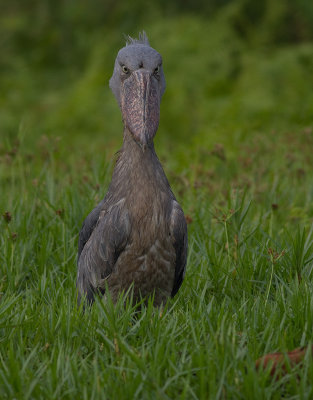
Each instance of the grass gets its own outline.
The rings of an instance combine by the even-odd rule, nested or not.
[[[1,197],[0,207],[4,214],[1,220],[0,341],[0,389],[2,398],[108,398],[196,398],[278,398],[312,398],[313,361],[308,353],[302,369],[292,370],[284,377],[271,381],[268,371],[256,372],[255,359],[268,352],[286,351],[312,342],[313,311],[312,290],[312,258],[313,248],[312,225],[312,159],[310,143],[313,139],[312,129],[307,128],[291,134],[282,132],[277,135],[277,146],[273,147],[269,135],[254,136],[253,153],[250,139],[243,143],[234,159],[228,159],[227,152],[218,144],[206,155],[211,165],[209,170],[198,165],[185,174],[177,175],[165,162],[165,166],[189,220],[189,252],[186,279],[178,295],[163,311],[142,305],[140,314],[129,304],[123,305],[123,298],[115,308],[111,302],[97,301],[93,308],[84,313],[76,307],[76,293],[75,289],[77,236],[83,218],[103,194],[109,182],[112,166],[99,155],[88,161],[72,157],[64,161],[60,155],[66,150],[55,139],[41,138],[33,154],[25,153],[23,143],[7,144],[1,163],[1,179],[6,195]],[[291,153],[297,158],[290,162]]]
[[[153,308],[151,303],[134,308],[122,298],[116,306],[98,300],[91,310],[84,312],[76,306],[76,259],[78,234],[84,218],[105,194],[110,180],[115,153],[121,143],[121,126],[119,110],[107,86],[121,34],[114,31],[111,40],[103,41],[104,30],[92,35],[89,53],[78,56],[75,66],[36,65],[37,48],[28,54],[12,53],[5,62],[12,65],[0,75],[1,94],[0,129],[0,393],[1,399],[248,399],[311,399],[313,395],[313,357],[308,352],[302,365],[289,369],[285,376],[270,377],[269,371],[255,371],[255,360],[266,353],[289,350],[313,343],[313,184],[312,73],[312,42],[267,48],[258,35],[255,46],[246,43],[231,29],[234,16],[231,5],[209,23],[199,16],[183,15],[156,20],[147,29],[153,45],[162,52],[168,87],[162,103],[160,128],[156,138],[156,147],[173,189],[187,216],[189,236],[189,251],[186,278],[177,296],[162,310]]]

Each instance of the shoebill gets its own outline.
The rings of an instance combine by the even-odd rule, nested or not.
[[[181,285],[185,274],[187,251],[187,229],[184,214],[173,193],[154,148],[153,140],[158,128],[160,111],[160,101],[165,89],[165,82],[161,55],[150,46],[144,31],[137,39],[128,38],[126,45],[118,53],[110,83],[110,87],[121,110],[124,127],[123,144],[118,156],[108,191],[104,198],[86,218],[79,235],[77,286],[79,303],[84,296],[90,305],[96,293],[104,294],[107,289],[115,303],[120,293],[125,292],[132,286],[134,302],[153,295],[155,307],[164,303],[168,298],[175,296]]]

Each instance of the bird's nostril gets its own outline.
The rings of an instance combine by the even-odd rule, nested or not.
[[[143,64],[142,61],[139,65],[139,68],[143,68]]]

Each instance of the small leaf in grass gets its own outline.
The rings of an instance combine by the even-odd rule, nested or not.
[[[285,353],[280,352],[267,354],[259,358],[256,362],[256,369],[258,370],[265,369],[270,366],[270,375],[274,376],[276,372],[279,372],[279,375],[283,375],[287,373],[287,369],[288,363],[292,367],[301,363],[305,356],[308,347],[300,347],[302,348],[297,348],[289,352]],[[311,350],[313,354],[313,345]]]
[[[18,233],[14,232],[12,232],[11,234],[11,238],[14,242],[17,238],[18,236]]]
[[[220,160],[225,161],[226,161],[226,159],[225,150],[223,145],[219,143],[216,143],[213,150],[212,149],[211,154],[219,158]]]
[[[51,345],[47,342],[47,344],[46,342],[43,348],[43,351],[47,351],[50,346]]]
[[[56,209],[56,214],[62,218],[64,215],[64,209],[58,209],[57,211]]]
[[[10,212],[8,211],[6,211],[3,215],[4,220],[8,223],[10,223],[11,219],[12,219],[12,216]]]
[[[193,218],[189,215],[186,215],[185,217],[187,225],[188,224],[189,224],[193,222]]]

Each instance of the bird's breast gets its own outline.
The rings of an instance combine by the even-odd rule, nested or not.
[[[169,236],[169,232],[165,232],[162,228],[154,231],[154,235],[150,233],[144,236],[143,232],[139,232],[133,233],[132,239],[118,258],[113,272],[108,280],[109,289],[113,298],[117,297],[121,290],[127,291],[130,286],[133,285],[134,297],[137,301],[140,297],[144,297],[155,294],[154,304],[158,305],[165,302],[170,295],[173,287],[175,271],[175,251]]]
[[[171,294],[174,282],[176,254],[170,235],[170,228],[172,203],[171,192],[163,189],[155,172],[148,166],[143,165],[139,170],[133,170],[130,176],[128,190],[125,199],[125,207],[128,211],[130,226],[130,234],[125,248],[119,255],[112,272],[107,281],[109,290],[114,301],[118,298],[119,293],[124,290],[126,292],[133,284],[133,293],[135,301],[147,296],[154,294],[154,305],[162,304]]]

